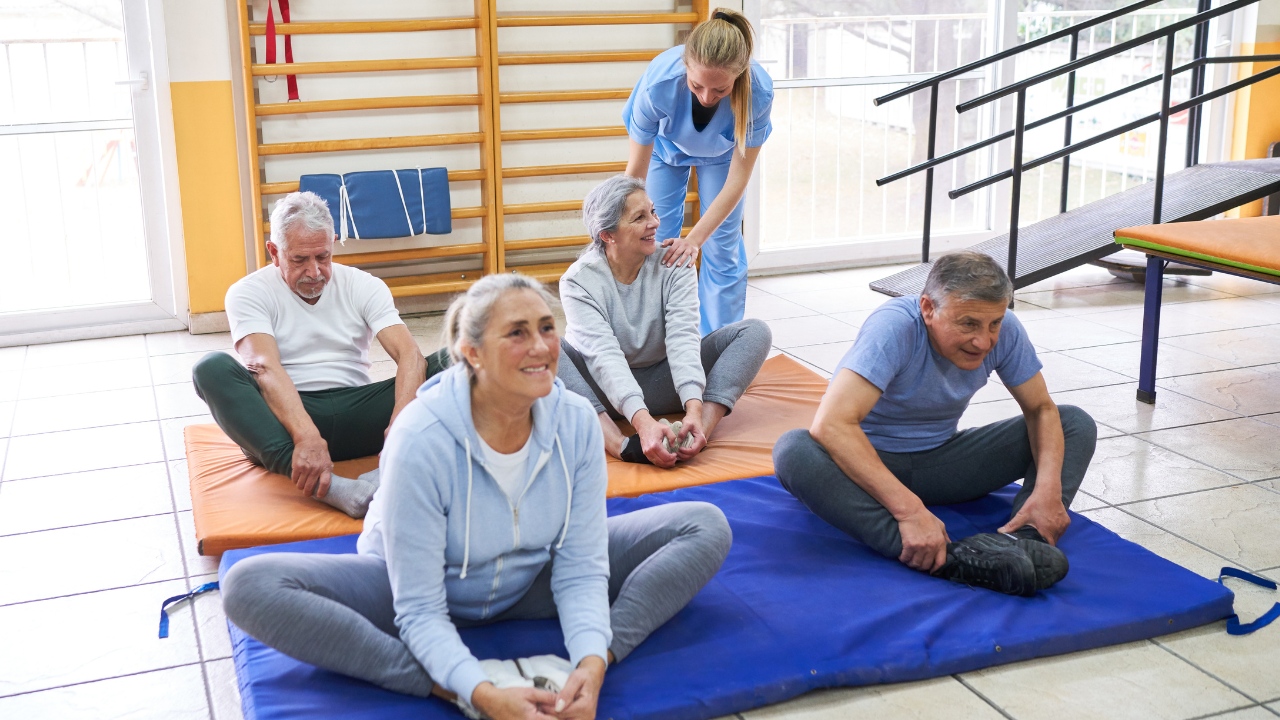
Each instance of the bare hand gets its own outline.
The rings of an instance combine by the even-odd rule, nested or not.
[[[492,683],[484,682],[477,686],[472,696],[471,705],[493,720],[556,720],[552,710],[557,700],[557,696],[551,692],[534,688],[514,688],[498,689]]]
[[[554,711],[559,720],[595,720],[600,688],[604,680],[605,664],[603,660],[593,655],[584,659],[571,674],[557,698]]]
[[[691,237],[684,238],[673,238],[663,241],[660,247],[669,248],[662,258],[662,263],[669,267],[673,266],[680,267],[688,266],[693,267],[700,251],[701,243]]]
[[[946,545],[950,541],[944,523],[921,505],[917,511],[899,521],[899,528],[902,539],[902,552],[898,560],[914,569],[929,573],[941,567],[946,562]]]
[[[317,435],[295,444],[292,460],[292,479],[297,487],[309,496],[323,497],[327,494],[330,483],[330,476],[333,465],[327,447],[327,443],[321,436]]]
[[[638,423],[636,429],[640,438],[642,450],[651,463],[658,467],[669,468],[674,467],[678,459],[676,453],[663,449],[662,440],[666,438],[670,447],[675,447],[676,436],[667,425],[658,422],[643,411],[633,419]]]
[[[672,448],[678,448],[677,455],[680,460],[688,460],[694,457],[706,446],[708,441],[703,430],[702,413],[701,406],[690,412],[683,418],[681,430],[677,437],[679,444],[673,444]],[[694,442],[688,447],[683,447],[686,437],[694,437]]]
[[[1065,532],[1071,521],[1059,494],[1051,494],[1035,490],[1010,521],[1000,528],[999,532],[1012,532],[1026,525],[1032,525],[1051,545],[1055,545]]]

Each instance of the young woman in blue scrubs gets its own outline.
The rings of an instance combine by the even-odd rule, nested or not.
[[[743,196],[760,149],[771,132],[770,113],[774,93],[770,76],[751,57],[753,47],[752,26],[742,14],[717,9],[712,18],[693,29],[685,45],[671,48],[654,59],[631,93],[622,115],[631,140],[626,175],[645,179],[660,222],[658,237],[663,239],[665,265],[693,263],[700,251],[703,256],[699,279],[700,329],[702,336],[744,318],[747,278],[747,258],[742,234]],[[701,216],[686,238],[681,238],[690,167],[696,167]]]

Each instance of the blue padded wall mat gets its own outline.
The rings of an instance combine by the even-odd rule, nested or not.
[[[1069,575],[1058,585],[1027,600],[934,579],[878,555],[811,514],[770,476],[608,501],[611,515],[682,499],[709,501],[724,509],[734,532],[734,546],[722,569],[692,603],[608,673],[599,704],[599,718],[701,720],[779,702],[817,688],[908,681],[969,671],[989,666],[1153,637],[1213,622],[1232,614],[1232,591],[1161,558],[1075,513],[1061,545],[1072,563]],[[295,717],[394,720],[462,717],[450,703],[401,695],[295,661],[266,647],[231,626],[234,656],[246,720],[281,720]],[[557,621],[513,622],[462,631],[462,638],[479,658],[510,658],[564,652]],[[953,539],[996,528],[1008,519],[1013,487],[974,502],[934,508]],[[220,572],[246,556],[275,551],[354,553],[355,535],[225,553]]]

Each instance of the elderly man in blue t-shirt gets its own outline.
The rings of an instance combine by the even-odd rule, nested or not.
[[[1055,545],[1070,523],[1067,511],[1093,455],[1097,434],[1095,422],[1077,406],[1056,406],[1048,393],[1034,349],[1017,317],[1006,311],[1014,290],[1005,272],[986,254],[963,252],[940,257],[931,270],[922,295],[891,299],[870,315],[832,380],[810,429],[792,431],[782,437],[773,450],[777,475],[784,486],[820,517],[890,558],[937,577],[1026,597],[1057,582],[1067,573],[1067,559]],[[1023,485],[1014,502],[1011,519],[995,533],[981,533],[952,543],[943,524],[925,505],[972,501],[1021,478]],[[958,420],[994,370],[1022,409],[1022,416],[957,433]]]

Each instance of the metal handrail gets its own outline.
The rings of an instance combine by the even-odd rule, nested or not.
[[[1074,144],[1069,145],[1034,160],[1024,162],[1022,166],[1023,171],[1030,170],[1063,157],[1107,139],[1122,135],[1148,123],[1162,119],[1162,114],[1157,112]],[[1172,115],[1198,106],[1229,93],[1280,73],[1280,66],[1277,66],[1170,107],[1168,114]],[[1280,55],[1259,55],[1201,59],[1193,61],[1173,70],[1171,74],[1176,75],[1203,65],[1224,62],[1271,62],[1280,61]],[[971,192],[1010,178],[1013,170],[1006,170],[948,192],[948,197],[954,200]],[[1095,104],[1099,101],[1121,95],[1164,78],[1162,73],[1090,102]],[[1026,125],[1026,131],[1062,117],[1067,111],[1063,111]],[[990,139],[994,142],[1014,135],[1015,131],[1008,131]],[[976,145],[949,154],[954,156],[977,148]],[[1068,110],[1079,110],[1087,108],[1091,104],[1084,104]]]
[[[1202,24],[1218,16],[1241,9],[1260,0],[1234,0],[1234,1],[1206,11],[1089,55],[1023,80],[992,91],[973,99],[957,104],[956,111],[962,113],[1008,96],[1064,74],[1076,71],[1085,66],[1165,37],[1173,33]]]
[[[881,186],[954,159],[969,153],[1013,137],[1015,130],[1008,130],[976,142],[973,144],[875,180],[877,186]],[[1088,109],[1145,86],[1159,82],[1163,76],[1156,75],[1081,104],[1073,106],[1028,123],[1026,129],[1031,130],[1064,118],[1074,113]]]
[[[922,240],[922,262],[929,262],[934,170],[940,164],[1011,138],[1014,143],[1010,169],[948,192],[952,199],[1009,178],[1012,182],[1006,271],[1016,281],[1017,246],[1021,180],[1023,172],[1062,158],[1060,212],[1068,211],[1069,155],[1157,120],[1160,124],[1155,187],[1154,223],[1161,222],[1169,117],[1188,110],[1187,168],[1196,164],[1199,152],[1200,105],[1252,84],[1280,74],[1280,65],[1205,94],[1203,88],[1205,66],[1210,64],[1278,61],[1280,55],[1206,57],[1208,49],[1207,21],[1245,7],[1260,0],[1237,0],[1213,9],[1210,0],[1197,0],[1196,14],[1083,58],[1078,58],[1080,32],[1154,4],[1144,0],[949,71],[943,72],[875,99],[877,105],[929,87],[930,91],[927,158],[924,162],[876,180],[877,187],[924,170],[925,176]],[[963,112],[1016,93],[1014,128],[935,158],[938,96],[940,83],[1055,40],[1071,37],[1069,61],[1063,65],[956,105],[957,112]],[[1164,72],[1077,106],[1074,102],[1075,76],[1080,68],[1160,39],[1165,40]],[[1161,81],[1161,110],[1073,144],[1071,140],[1073,114]],[[1026,120],[1026,97],[1028,88],[1063,75],[1068,75],[1066,109],[1027,124]],[[1028,162],[1022,157],[1025,131],[1065,118],[1063,148]],[[1195,27],[1193,61],[1174,69],[1173,60],[1176,32]],[[1172,76],[1192,70],[1191,100],[1175,105],[1171,104]]]
[[[1093,26],[1105,23],[1140,9],[1156,4],[1162,0],[1142,0],[1091,19],[1007,49],[952,70],[942,72],[929,79],[921,81],[873,99],[873,104],[877,106],[899,98],[993,63],[1012,57],[1025,51],[1078,33]]]

